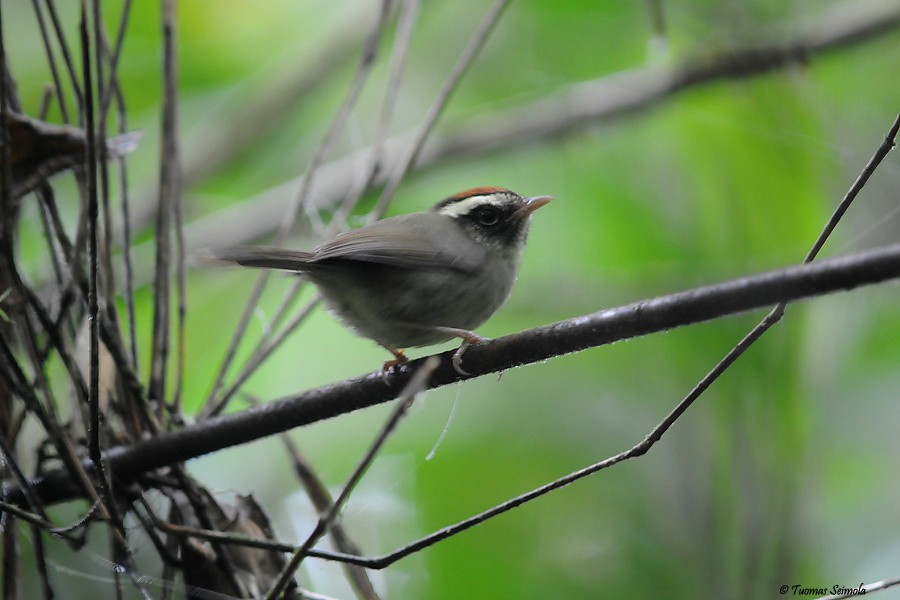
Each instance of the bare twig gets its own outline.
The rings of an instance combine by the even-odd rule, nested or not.
[[[99,480],[102,496],[106,503],[112,503],[111,491],[103,470],[100,445],[99,370],[99,346],[98,257],[98,234],[97,227],[99,215],[96,184],[97,178],[97,161],[93,95],[93,85],[91,69],[90,37],[88,31],[88,13],[86,4],[83,0],[79,33],[81,41],[83,77],[85,89],[83,117],[87,134],[86,138],[85,181],[87,201],[88,245],[88,312],[90,345],[88,402],[90,413],[88,432],[88,451]]]
[[[69,77],[69,81],[75,98],[75,110],[76,114],[81,115],[83,110],[83,94],[79,83],[79,79],[63,29],[53,0],[44,0],[56,35],[57,41],[60,47]]]
[[[113,98],[115,97],[121,100],[122,96],[118,81],[118,70],[119,62],[124,44],[127,27],[131,11],[131,0],[125,0],[122,7],[122,11],[116,36],[115,42],[109,55],[109,61],[110,73],[107,85],[102,88],[102,93],[100,105],[100,118],[105,121]],[[103,48],[102,41],[106,38],[98,37],[98,47]],[[103,31],[98,31],[99,36]]]
[[[91,106],[91,110],[96,110],[93,130],[88,130],[94,139],[96,156],[97,179],[93,185],[100,184],[98,189],[102,218],[102,229],[98,229],[99,221],[95,226],[95,235],[98,236],[98,245],[101,251],[98,256],[98,265],[102,268],[100,272],[102,285],[97,294],[104,292],[104,305],[109,306],[113,303],[115,282],[111,259],[112,233],[112,218],[109,197],[109,171],[107,162],[109,157],[106,143],[97,145],[96,140],[107,140],[107,122],[106,113],[102,108],[106,77],[103,53],[103,26],[99,0],[91,0],[94,44],[93,49],[93,57],[95,68],[96,89],[95,94],[96,99]],[[115,73],[111,71],[109,87],[113,87],[116,78]],[[102,243],[99,238],[102,231]]]
[[[164,0],[162,20],[163,44],[163,102],[160,182],[156,237],[156,261],[154,281],[154,306],[150,388],[150,398],[157,403],[157,419],[163,420],[166,389],[166,374],[170,335],[170,286],[171,242],[171,220],[179,193],[177,122],[177,89],[175,35],[175,15],[174,0]]]
[[[179,146],[177,136],[177,105],[178,95],[177,72],[177,55],[175,45],[175,28],[176,24],[175,1],[164,2],[166,27],[170,30],[171,58],[166,63],[164,71],[166,102],[171,112],[171,127],[170,138],[166,152],[166,159],[171,161],[171,177],[172,181],[171,200],[173,209],[176,251],[175,264],[177,288],[176,357],[176,371],[172,409],[178,420],[182,419],[182,399],[185,369],[185,324],[187,312],[187,288],[185,258],[184,214],[181,190],[181,178]]]
[[[347,480],[340,493],[327,511],[321,515],[316,526],[302,545],[295,550],[277,581],[266,596],[266,600],[276,600],[292,578],[294,573],[315,543],[324,535],[346,502],[379,451],[414,401],[417,395],[426,389],[428,380],[439,364],[439,360],[433,355],[419,365],[399,396],[396,408],[391,414],[371,445]]]
[[[70,119],[56,62],[50,43],[45,20],[39,4],[39,0],[32,0],[33,8],[40,32],[42,41],[53,81],[53,90],[56,95],[61,117],[64,123],[69,123]]]
[[[868,595],[874,592],[882,591],[900,585],[900,578],[894,578],[866,584],[861,584],[854,588],[846,587],[846,592],[835,595],[821,597],[817,600],[844,600],[854,598],[864,594]]]
[[[98,224],[99,214],[96,184],[97,178],[97,164],[94,92],[94,86],[91,68],[91,40],[88,27],[88,13],[87,0],[82,0],[79,28],[84,90],[83,118],[87,134],[86,173],[85,182],[88,205],[87,211],[89,276],[88,285],[88,313],[90,336],[89,403],[90,417],[89,422],[88,451],[93,473],[99,483],[100,494],[91,498],[97,503],[104,518],[110,525],[111,542],[125,555],[129,554],[128,545],[125,539],[124,526],[112,493],[112,485],[104,464],[100,446],[99,367],[99,339],[100,319],[98,289]],[[63,447],[74,455],[74,451],[69,449],[69,439],[63,438]],[[133,564],[128,560],[128,572],[133,573]],[[72,459],[71,463],[77,470],[81,466]],[[138,589],[143,590],[143,585],[137,584]],[[72,476],[77,476],[74,470]]]

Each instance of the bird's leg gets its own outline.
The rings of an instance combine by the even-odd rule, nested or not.
[[[490,339],[479,335],[469,330],[439,326],[435,326],[433,329],[444,332],[455,337],[461,338],[463,341],[452,357],[451,362],[454,368],[460,375],[467,376],[472,375],[461,367],[461,363],[462,355],[468,347],[474,344],[490,341]]]
[[[383,347],[393,354],[395,358],[392,360],[387,361],[383,363],[381,371],[381,376],[383,380],[386,380],[388,373],[395,368],[403,364],[407,363],[409,359],[406,356],[401,350],[382,344]]]
[[[461,367],[461,359],[466,349],[471,345],[490,341],[490,339],[479,335],[472,331],[464,329],[442,326],[423,325],[412,323],[403,323],[403,327],[415,328],[442,333],[449,337],[456,337],[463,340],[461,344],[451,358],[451,363],[459,375],[469,376],[472,375]],[[381,373],[384,376],[388,370],[393,368],[408,361],[405,355],[400,351],[383,344],[382,345],[396,356],[396,360],[385,362]]]

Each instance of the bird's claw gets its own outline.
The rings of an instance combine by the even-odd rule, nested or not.
[[[395,357],[394,359],[384,362],[380,372],[381,378],[384,383],[388,384],[388,378],[393,371],[404,364],[406,364],[409,360],[402,351],[392,351]]]
[[[488,341],[489,339],[475,334],[471,334],[461,338],[464,340],[451,358],[451,363],[457,373],[463,376],[471,376],[472,374],[462,368],[461,363],[462,357],[465,351],[471,345]]]

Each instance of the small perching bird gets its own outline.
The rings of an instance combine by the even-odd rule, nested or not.
[[[328,309],[356,333],[373,340],[391,352],[395,358],[384,365],[383,372],[408,360],[401,349],[437,344],[458,337],[464,341],[453,357],[454,368],[465,375],[460,363],[463,351],[471,344],[487,340],[472,331],[490,318],[508,298],[514,284],[533,212],[553,200],[548,196],[524,197],[501,187],[478,187],[453,195],[437,203],[431,210],[392,217],[331,237],[309,252],[269,247],[224,247],[204,251],[215,262],[300,273],[317,287]]]

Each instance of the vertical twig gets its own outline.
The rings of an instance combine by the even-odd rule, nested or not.
[[[111,259],[112,251],[112,237],[111,214],[109,196],[109,167],[108,162],[109,154],[107,146],[108,130],[106,113],[102,110],[97,110],[96,125],[94,134],[96,155],[98,160],[99,176],[99,197],[102,208],[103,223],[102,234],[102,243],[99,243],[100,229],[96,230],[100,250],[99,258],[102,262],[102,291],[105,307],[113,304],[115,282]],[[100,0],[92,0],[94,47],[94,60],[96,71],[96,92],[100,107],[105,94],[105,88],[114,86],[115,72],[110,72],[109,83],[105,83],[105,76],[103,56],[103,30],[100,7]]]
[[[14,599],[20,596],[21,580],[20,552],[17,534],[17,528],[11,525],[15,523],[4,514],[0,525],[4,526],[2,530],[2,594],[4,599]]]
[[[69,123],[70,121],[56,61],[52,49],[44,17],[40,7],[39,0],[32,0],[32,4],[44,46],[52,78],[54,83],[53,88],[57,98],[57,102],[63,122]]]
[[[100,445],[99,372],[99,309],[97,283],[98,275],[97,237],[98,203],[96,186],[97,170],[97,162],[91,65],[90,42],[86,0],[82,0],[79,30],[81,40],[84,93],[83,120],[86,125],[85,181],[87,201],[88,272],[88,312],[90,348],[88,399],[90,414],[88,428],[88,453],[98,473],[103,473]],[[104,490],[104,499],[108,502],[113,499]]]
[[[47,8],[63,57],[69,77],[69,82],[72,88],[76,103],[76,114],[81,114],[83,109],[83,96],[77,73],[57,12],[53,0],[45,0]]]
[[[177,293],[178,301],[176,329],[177,327],[176,367],[174,396],[172,409],[175,415],[181,418],[183,388],[185,368],[185,327],[187,306],[186,244],[184,234],[184,213],[180,193],[174,198],[175,222]]]
[[[126,0],[123,4],[114,44],[110,50],[103,28],[98,28],[97,61],[101,61],[101,56],[106,57],[109,64],[109,76],[106,86],[101,86],[100,117],[105,126],[112,101],[115,100],[119,135],[127,134],[127,113],[124,99],[118,80],[118,68],[130,16],[131,0]],[[127,162],[123,154],[117,152],[115,158],[118,163],[118,186],[121,199],[123,216],[123,237],[122,252],[125,269],[125,284],[124,301],[129,329],[131,364],[135,370],[139,369],[136,339],[133,274],[130,223],[129,224]],[[113,304],[116,288],[111,262],[113,251],[113,218],[108,199],[108,159],[113,157],[108,157],[103,161],[104,205],[105,269],[108,274],[107,281],[107,307],[106,316],[112,323],[118,323],[119,319]]]
[[[0,253],[7,256],[0,257],[12,267],[13,261],[10,234],[11,236],[13,224],[11,220],[13,208],[11,164],[9,131],[5,124],[9,121],[10,103],[10,98],[7,85],[4,25],[2,6],[0,4],[0,67],[3,71],[0,75],[0,126],[0,169],[0,220]],[[9,283],[4,281],[5,286]]]
[[[95,499],[100,499],[99,507],[103,516],[110,523],[109,532],[124,557],[128,572],[138,589],[147,597],[145,587],[135,578],[124,533],[123,523],[112,494],[112,487],[104,467],[100,450],[99,367],[99,329],[100,321],[98,291],[98,232],[97,228],[99,213],[96,185],[97,171],[94,89],[91,67],[91,47],[88,23],[88,0],[82,0],[79,28],[84,88],[83,119],[86,125],[87,146],[85,171],[86,175],[88,259],[89,263],[88,288],[88,314],[90,338],[89,409],[88,453],[94,468],[100,489],[100,496],[90,495]],[[80,469],[81,465],[74,461],[76,468]],[[62,442],[69,443],[65,437]]]
[[[180,419],[181,412],[183,380],[185,369],[185,323],[187,308],[187,287],[185,261],[184,217],[181,195],[181,182],[180,159],[177,131],[178,110],[178,86],[176,32],[176,0],[164,0],[164,28],[167,32],[163,38],[166,45],[164,71],[165,109],[169,115],[167,127],[168,140],[165,144],[165,155],[164,160],[169,162],[170,207],[173,212],[176,248],[175,263],[177,287],[176,356],[174,394],[172,409],[175,415]]]
[[[122,253],[124,264],[124,277],[125,281],[124,302],[129,334],[129,347],[131,363],[137,373],[140,369],[140,364],[138,359],[135,303],[134,272],[131,247],[132,239],[130,223],[130,207],[128,185],[127,163],[124,157],[119,157],[119,168],[120,178],[119,185],[121,192],[121,208],[123,227]],[[127,114],[122,103],[117,103],[119,118],[120,133],[126,133],[126,118]]]
[[[108,83],[101,91],[100,115],[102,119],[106,119],[109,111],[113,96],[121,100],[122,96],[118,80],[118,68],[122,50],[129,21],[131,5],[131,0],[124,0],[115,42],[110,52],[104,43],[102,47],[107,51],[110,71]]]
[[[32,525],[31,530],[35,561],[37,569],[38,578],[41,583],[41,587],[43,598],[50,599],[54,598],[54,595],[50,580],[47,564],[46,553],[41,529],[39,527]]]
[[[175,40],[175,0],[162,0],[163,64],[163,103],[160,183],[156,233],[156,261],[154,281],[154,300],[153,341],[151,361],[150,392],[151,400],[157,402],[157,419],[162,422],[166,388],[166,373],[169,348],[170,324],[170,297],[171,219],[178,189],[177,104]]]

